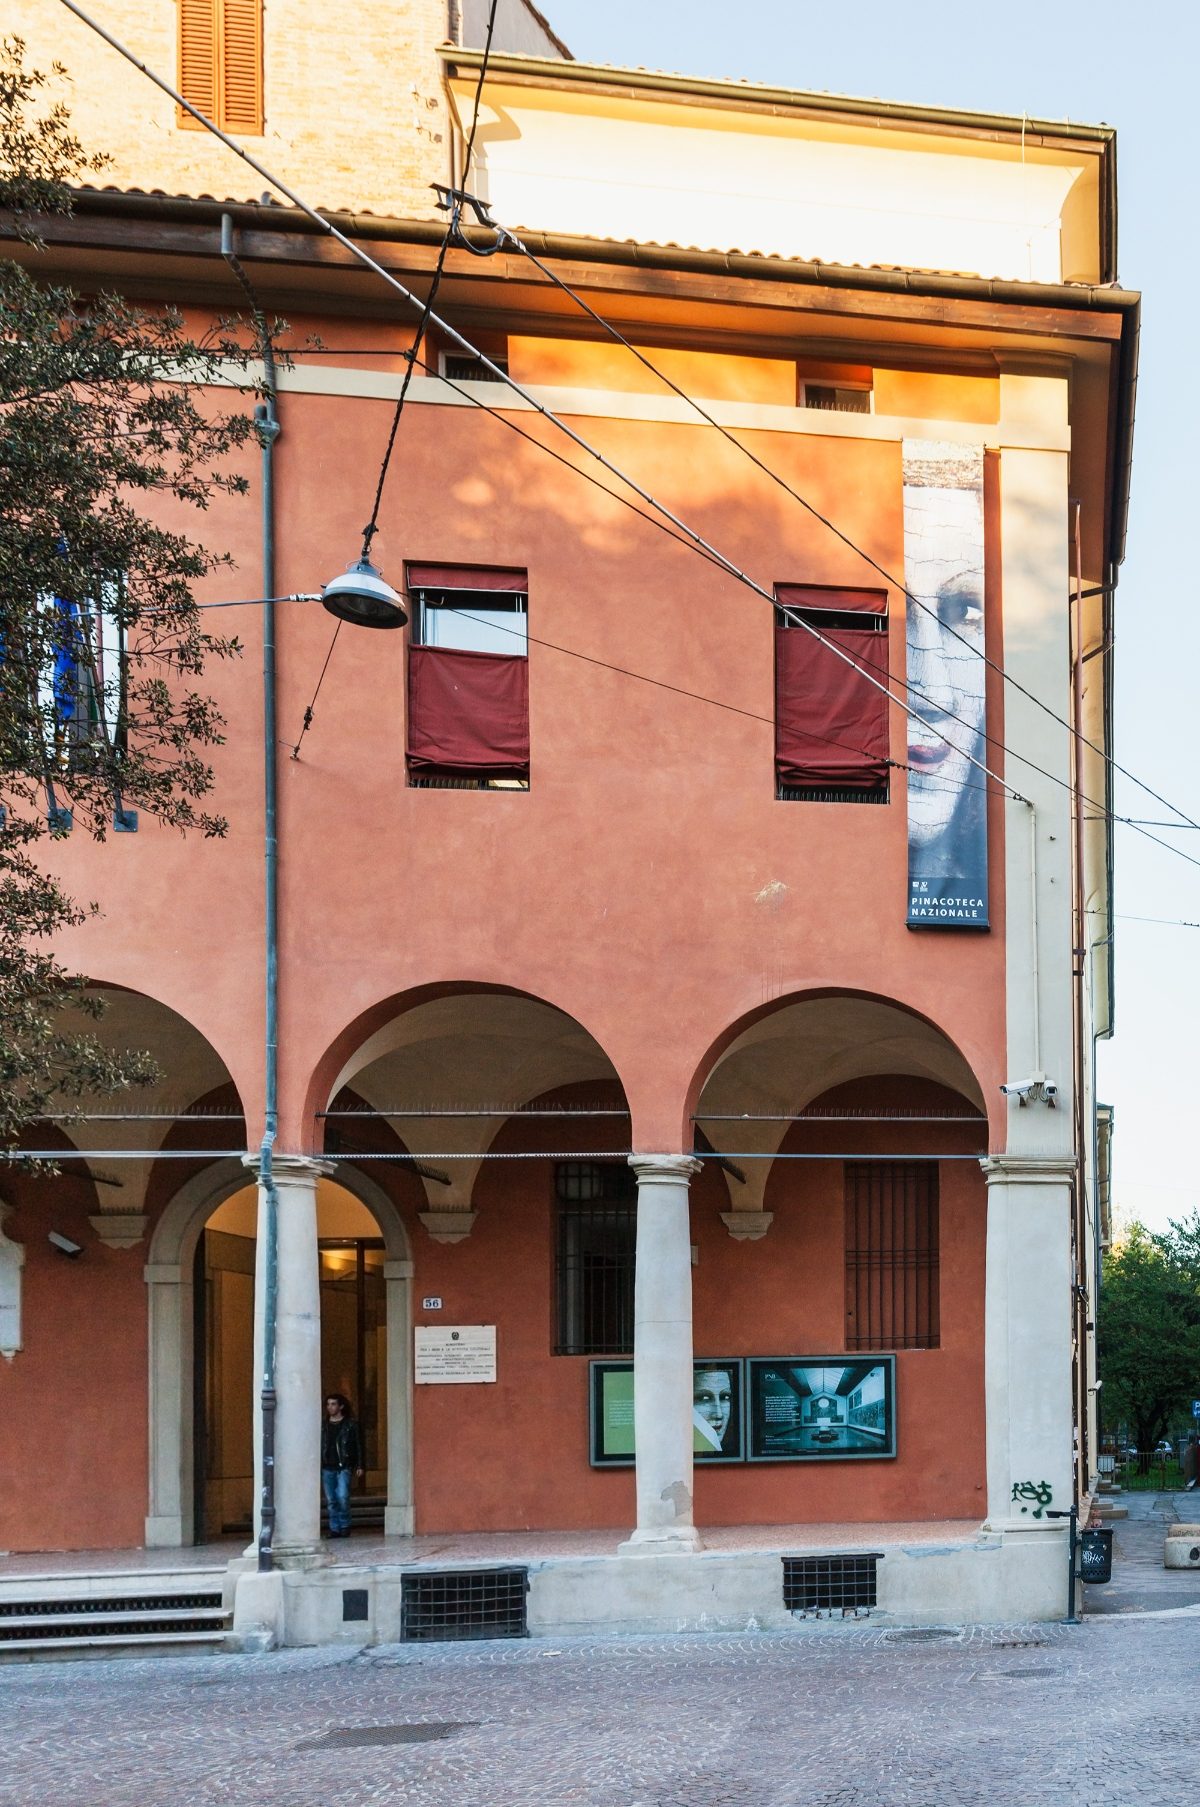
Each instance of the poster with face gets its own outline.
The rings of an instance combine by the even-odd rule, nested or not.
[[[697,1359],[693,1365],[693,1453],[696,1463],[736,1462],[743,1460],[743,1363],[741,1358]],[[593,1466],[633,1465],[635,1451],[633,1363],[628,1361],[592,1361],[590,1379],[590,1461]]]
[[[896,1455],[895,1357],[830,1355],[748,1360],[749,1418],[748,1461],[891,1458]]]
[[[984,775],[970,759],[985,760],[984,559],[983,448],[932,441],[906,440],[903,446],[903,477],[908,705],[908,926],[988,927],[987,826]]]

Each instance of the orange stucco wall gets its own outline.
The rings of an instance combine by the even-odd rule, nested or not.
[[[397,582],[405,560],[497,563],[529,570],[532,784],[527,794],[413,790],[405,784],[405,637],[343,629],[299,760],[281,759],[281,1150],[319,1149],[316,1122],[346,1055],[399,1002],[428,986],[501,985],[550,1001],[585,1025],[611,1060],[631,1106],[633,1147],[668,1152],[690,1146],[695,1092],[730,1027],[775,998],[841,988],[895,1001],[934,1023],[961,1051],[990,1100],[1004,1074],[1002,819],[991,806],[991,934],[907,931],[904,772],[896,771],[889,808],[785,804],[774,800],[772,614],[767,605],[494,422],[464,409],[412,405],[403,419],[374,555]],[[418,1529],[631,1523],[633,1478],[586,1467],[586,1360],[550,1357],[549,1170],[535,1163],[496,1164],[480,1177],[474,1234],[453,1247],[432,1243],[415,1218],[420,1194],[406,1192],[415,1290],[444,1296],[443,1320],[496,1322],[503,1367],[496,1388],[416,1390]],[[213,1043],[245,1105],[251,1142],[261,1126],[261,616],[254,609],[209,618],[245,641],[245,656],[212,669],[230,727],[217,756],[217,804],[231,819],[225,841],[184,840],[149,823],[98,848],[77,833],[57,853],[66,884],[103,911],[64,941],[63,957],[105,982],[140,989],[175,1009]],[[0,1500],[0,1543],[12,1548],[139,1542],[146,1495],[145,1246],[111,1252],[90,1234],[78,1181],[53,1206],[76,1219],[88,1258],[73,1267],[46,1250],[41,1197],[30,1227],[23,1195],[8,1234],[26,1242],[26,1348],[0,1375],[0,1410],[53,1450],[51,1474],[22,1469]],[[982,1181],[976,1169],[949,1167],[943,1182],[943,1349],[900,1356],[901,1458],[894,1463],[711,1470],[698,1480],[700,1522],[970,1514],[982,1483]],[[831,1168],[793,1162],[773,1172],[766,1205],[777,1217],[764,1242],[733,1244],[720,1221],[724,1180],[707,1171],[694,1190],[697,1349],[727,1354],[839,1346],[839,1186]],[[862,585],[863,562],[705,429],[589,418],[580,428],[761,581]],[[311,590],[355,555],[391,413],[390,402],[285,394],[278,457],[279,591]],[[750,433],[753,446],[892,573],[904,571],[898,443]],[[280,607],[280,738],[294,741],[331,641],[332,623],[317,605]],[[247,456],[251,495],[217,500],[200,525],[237,563],[207,583],[210,598],[260,594],[257,454]],[[892,670],[903,671],[903,600],[891,593]],[[156,1177],[152,1213],[186,1176],[165,1163]],[[989,598],[993,650],[1001,652],[998,585]],[[903,713],[892,710],[892,754],[905,757]],[[1002,704],[993,682],[988,705],[999,736]]]
[[[560,1005],[589,1028],[612,1058],[629,1094],[640,1146],[678,1147],[687,1090],[704,1055],[729,1024],[768,997],[832,984],[896,999],[932,1019],[962,1050],[985,1086],[1003,1065],[1002,935],[914,935],[904,927],[905,853],[903,772],[886,810],[786,805],[774,800],[772,617],[766,604],[489,420],[462,409],[412,407],[404,421],[375,549],[397,580],[404,560],[497,562],[529,569],[531,635],[661,681],[645,683],[536,643],[530,649],[532,788],[527,795],[410,790],[404,764],[404,637],[343,630],[300,759],[281,764],[282,1073],[285,1145],[304,1146],[337,1064],[326,1053],[358,1016],[418,985],[469,980],[513,986]],[[98,851],[78,837],[62,853],[66,880],[108,912],[65,943],[66,954],[100,977],[147,991],[178,1009],[215,1043],[254,1119],[260,1105],[260,716],[257,613],[236,619],[247,654],[213,672],[229,718],[229,742],[218,754],[218,801],[232,819],[227,841],[198,844],[151,825]],[[590,419],[584,429],[761,580],[859,585],[862,562],[703,428]],[[355,552],[389,403],[286,395],[278,461],[280,589],[311,588]],[[890,570],[903,571],[899,445],[762,434],[750,438],[795,484]],[[330,643],[331,623],[317,605],[280,609],[280,738],[294,739]],[[215,504],[204,532],[232,549],[238,569],[210,581],[208,594],[258,593],[258,496]],[[128,908],[171,930],[146,942],[127,933]],[[903,670],[903,612],[892,594],[892,668]],[[1002,869],[993,839],[993,924],[1002,926]],[[904,758],[903,715],[893,709],[893,755]]]
[[[0,1422],[3,1426],[4,1457],[0,1465],[0,1548],[13,1551],[127,1547],[142,1543],[147,1493],[146,1299],[140,1259],[98,1244],[87,1221],[100,1207],[94,1186],[76,1170],[54,1180],[15,1175],[5,1180],[5,1197],[15,1207],[4,1223],[7,1238],[24,1246],[23,1347],[0,1372]],[[86,1254],[71,1259],[48,1243],[52,1229],[80,1246]]]
[[[416,1323],[496,1323],[499,1378],[494,1386],[415,1388],[416,1503],[418,1531],[610,1526],[632,1523],[634,1481],[630,1470],[594,1470],[587,1463],[588,1358],[554,1356],[553,1179],[550,1165],[511,1161],[491,1168],[475,1190],[479,1217],[468,1241],[450,1248],[418,1243],[414,1300]],[[898,1358],[898,1455],[895,1461],[749,1464],[696,1469],[696,1518],[700,1525],[969,1517],[982,1508],[984,1474],[982,1321],[986,1200],[983,1178],[974,1161],[941,1163],[941,1341],[938,1349],[902,1352]],[[836,1353],[845,1347],[842,1162],[776,1162],[766,1198],[775,1222],[760,1242],[734,1242],[719,1215],[731,1205],[723,1175],[709,1166],[692,1184],[694,1344],[699,1357]],[[969,1151],[980,1146],[974,1127],[863,1125],[854,1138],[863,1155]],[[496,1148],[605,1146],[551,1129],[537,1136],[511,1125]],[[783,1150],[843,1150],[847,1128],[833,1124],[791,1132]],[[867,1085],[838,1094],[860,1108],[906,1096],[893,1082],[890,1088]],[[441,1313],[422,1313],[419,1298],[430,1292],[443,1297]]]

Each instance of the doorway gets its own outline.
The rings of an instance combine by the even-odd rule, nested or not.
[[[193,1282],[193,1482],[194,1536],[197,1543],[251,1535],[254,1505],[254,1290],[258,1190],[250,1185],[235,1192],[207,1219],[196,1248]],[[318,1258],[320,1266],[322,1391],[344,1393],[351,1401],[362,1430],[366,1473],[353,1487],[353,1525],[383,1529],[388,1482],[388,1397],[386,1248],[372,1213],[344,1188],[322,1178],[317,1188]]]

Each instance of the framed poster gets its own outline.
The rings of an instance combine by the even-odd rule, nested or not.
[[[744,1461],[744,1364],[741,1358],[703,1358],[693,1362],[693,1451],[695,1460],[706,1464]],[[589,1445],[591,1466],[632,1466],[635,1457],[633,1361],[593,1360],[590,1365],[589,1392]]]
[[[892,1458],[896,1455],[896,1396],[894,1355],[799,1355],[779,1358],[751,1358],[747,1363],[749,1417],[747,1459],[751,1461],[852,1460]]]

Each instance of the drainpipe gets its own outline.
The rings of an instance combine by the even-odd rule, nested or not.
[[[254,409],[262,460],[263,719],[264,827],[264,922],[265,984],[264,1009],[264,1133],[260,1147],[258,1180],[265,1204],[261,1418],[262,1478],[257,1566],[260,1572],[272,1571],[275,1515],[276,1327],[278,1287],[278,1200],[272,1173],[272,1156],[278,1125],[278,862],[275,567],[274,449],[281,430],[277,414],[276,368],[272,342],[264,314],[234,250],[234,227],[230,214],[221,215],[221,252],[250,301],[263,356],[266,399]]]

